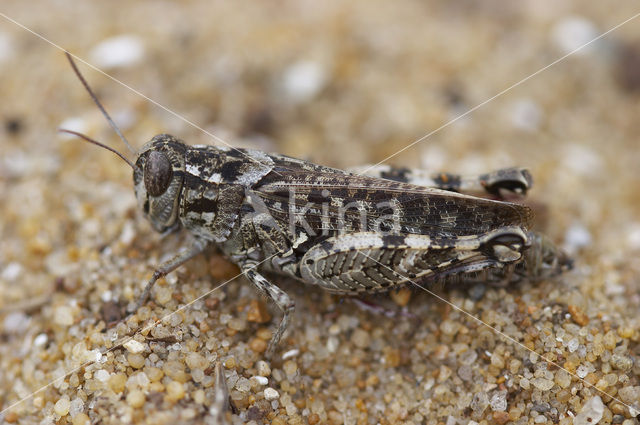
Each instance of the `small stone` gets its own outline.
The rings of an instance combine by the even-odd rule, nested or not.
[[[74,417],[72,421],[72,425],[90,425],[90,419],[88,415],[84,413],[80,413]]]
[[[566,54],[573,53],[577,55],[582,55],[594,51],[595,45],[602,42],[591,43],[599,36],[599,31],[590,20],[579,16],[570,16],[561,20],[553,27],[552,36],[554,42],[561,51]]]
[[[172,381],[166,386],[167,398],[171,401],[177,401],[181,399],[185,396],[185,392],[184,385],[181,383],[176,381]]]
[[[238,266],[220,255],[212,255],[209,261],[209,268],[208,266],[209,273],[215,280],[225,281],[236,277],[240,272]],[[219,298],[208,297],[206,302],[208,309],[215,309],[219,303]]]
[[[463,365],[459,367],[457,372],[459,377],[464,381],[471,381],[471,380],[473,376],[473,371],[471,367],[467,365]]]
[[[270,341],[270,340],[272,336],[272,331],[267,328],[260,328],[256,333],[256,335],[257,337],[266,341]]]
[[[551,407],[549,403],[544,402],[542,403],[537,403],[533,405],[532,410],[543,414],[547,412],[551,409]]]
[[[249,344],[249,348],[253,351],[257,353],[261,353],[265,352],[268,346],[268,342],[264,340],[259,338],[254,338],[250,340]]]
[[[23,333],[27,328],[30,322],[30,320],[28,316],[22,312],[12,312],[7,315],[4,320],[3,324],[3,328],[6,333],[13,334]]]
[[[280,396],[278,392],[274,389],[270,387],[268,387],[263,392],[265,400],[270,401],[278,399]]]
[[[90,55],[92,61],[96,66],[105,68],[124,67],[131,66],[139,62],[144,55],[144,47],[141,39],[133,35],[122,35],[114,37],[107,38],[91,50]]]
[[[116,393],[120,393],[124,391],[127,379],[127,376],[123,373],[117,373],[110,376],[108,383],[109,388]]]
[[[622,401],[628,404],[637,404],[640,399],[640,386],[628,386],[621,388],[618,392],[619,397]]]
[[[559,370],[555,375],[555,383],[562,388],[566,388],[570,385],[571,381],[571,377],[568,373],[563,370]]]
[[[13,281],[17,279],[21,274],[23,269],[21,264],[16,262],[11,262],[3,269],[0,275],[4,280],[9,281]],[[0,38],[1,41],[1,35]]]
[[[172,297],[173,289],[165,284],[166,285],[157,286],[155,296],[155,301],[160,305],[165,305],[171,301]],[[173,316],[179,316],[178,314]]]
[[[494,411],[493,414],[493,419],[496,424],[501,425],[505,424],[506,423],[510,420],[509,415],[507,412],[503,411]]]
[[[475,393],[470,404],[470,407],[475,413],[480,414],[488,407],[489,403],[487,394],[483,392]]]
[[[493,412],[502,411],[506,411],[507,405],[507,399],[506,401],[507,391],[505,390],[503,391],[497,391],[491,398],[489,403],[491,408]]]
[[[164,375],[164,373],[160,368],[154,367],[145,367],[144,371],[151,382],[156,382],[161,380]]]
[[[368,348],[371,340],[369,333],[361,329],[356,329],[353,333],[351,339],[354,345],[355,345],[359,348],[363,349]]]
[[[110,376],[109,372],[103,369],[100,369],[94,373],[94,378],[102,382],[106,382],[109,380]]]
[[[468,289],[469,298],[475,301],[479,301],[483,297],[486,292],[487,288],[485,284],[481,283],[477,283],[472,286]]]
[[[410,301],[412,292],[410,288],[405,287],[400,289],[389,291],[389,295],[396,304],[401,307],[405,307]]]
[[[585,247],[589,246],[592,242],[592,237],[588,229],[583,225],[579,223],[575,223],[569,227],[565,234],[565,245],[566,249],[570,252],[575,252]]]
[[[580,378],[582,379],[586,377],[589,372],[589,368],[586,365],[582,364],[577,368],[576,373],[576,375]]]
[[[282,82],[282,87],[286,96],[294,102],[303,102],[309,100],[317,94],[324,86],[327,79],[326,71],[321,63],[305,60],[290,65],[285,71]]]
[[[571,353],[575,352],[578,348],[579,346],[579,342],[577,338],[572,338],[567,344],[567,348],[570,353]]]
[[[498,354],[494,352],[491,357],[491,365],[499,369],[503,369],[505,367],[505,363],[503,357]]]
[[[131,353],[140,353],[144,351],[145,349],[145,345],[139,342],[134,339],[131,339],[123,344],[124,348],[128,350]]]
[[[267,378],[263,376],[253,376],[249,379],[253,381],[258,385],[263,386],[264,386],[268,384],[268,378]]]
[[[539,377],[531,379],[531,382],[536,388],[542,391],[548,391],[554,386],[554,382],[544,378]]]
[[[192,398],[195,403],[200,404],[204,404],[206,400],[206,396],[204,391],[202,389],[198,389],[192,393]]]
[[[69,413],[72,418],[79,414],[80,413],[84,410],[84,402],[81,398],[77,397],[73,400],[71,400]]]
[[[48,341],[48,337],[46,333],[41,333],[34,338],[33,345],[36,347],[40,347],[45,345]]]
[[[598,423],[602,418],[604,411],[604,405],[599,395],[590,399],[585,403],[580,411],[574,419],[573,424],[576,425],[594,425]]]
[[[9,411],[11,412],[7,412],[4,418],[4,420],[8,423],[13,423],[17,422],[19,418],[18,414],[14,411]]]
[[[209,364],[204,356],[196,352],[190,352],[186,357],[185,361],[187,365],[190,369],[203,369],[203,370],[207,368]]]
[[[54,322],[61,326],[71,326],[74,322],[74,318],[73,309],[67,306],[60,306],[55,309],[54,314]]]
[[[633,367],[633,360],[625,355],[614,354],[611,358],[610,362],[613,367],[614,368],[625,372],[629,370]]]
[[[259,300],[251,300],[247,313],[247,321],[255,323],[266,323],[271,320],[271,316],[268,311],[265,303]]]
[[[128,362],[130,366],[136,369],[138,369],[143,367],[145,363],[145,359],[143,355],[134,353],[130,353],[127,357]]]
[[[299,349],[291,349],[283,354],[282,356],[282,360],[286,360],[290,358],[297,357],[295,356],[299,355],[300,351]]]
[[[251,387],[251,383],[250,380],[244,377],[240,377],[237,381],[235,385],[235,387],[238,391],[246,393],[246,392],[250,391]]]
[[[265,377],[267,377],[271,375],[271,369],[269,365],[266,361],[262,360],[261,360],[256,363],[256,368],[258,375]]]
[[[230,329],[240,332],[245,330],[247,326],[247,321],[241,318],[237,318],[233,317],[235,318],[230,319],[227,325]]]
[[[575,305],[569,305],[568,310],[574,322],[581,326],[585,326],[589,323],[589,319],[579,307]]]
[[[236,361],[235,357],[229,357],[224,361],[224,365],[226,369],[234,369],[236,366]]]
[[[541,108],[535,101],[529,98],[522,98],[514,101],[510,107],[510,116],[511,122],[514,127],[524,131],[533,132],[537,130],[540,126],[541,121],[543,117]]]
[[[285,372],[288,378],[290,378],[294,376],[298,369],[297,363],[294,361],[286,361],[283,365],[283,369]]]
[[[145,396],[143,392],[137,389],[136,389],[129,392],[126,397],[126,400],[129,405],[134,408],[139,408],[143,406],[145,402]]]
[[[185,372],[185,365],[178,361],[167,361],[163,366],[163,372],[172,379],[182,383],[186,382],[190,379],[190,375]]]
[[[450,320],[444,320],[440,325],[440,329],[444,335],[451,336],[455,336],[457,332],[458,332],[460,328],[460,324],[454,321]]]
[[[70,407],[70,401],[67,397],[63,397],[56,402],[54,406],[54,412],[58,415],[62,417],[67,415],[69,413]]]

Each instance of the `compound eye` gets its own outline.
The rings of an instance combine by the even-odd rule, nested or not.
[[[163,194],[169,186],[173,173],[171,164],[165,154],[153,150],[148,156],[144,169],[144,182],[147,193],[152,196],[159,196]]]

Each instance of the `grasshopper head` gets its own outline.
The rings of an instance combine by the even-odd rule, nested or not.
[[[179,206],[183,183],[186,146],[172,135],[161,134],[156,136],[144,146],[136,161],[133,175],[134,181],[134,187],[138,204],[156,231],[163,232],[175,229],[179,224]]]

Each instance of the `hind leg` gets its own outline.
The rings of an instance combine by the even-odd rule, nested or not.
[[[492,195],[499,198],[504,198],[505,194],[509,192],[524,196],[533,184],[531,174],[525,168],[505,168],[474,176],[468,176],[449,173],[430,173],[424,170],[394,167],[387,165],[377,165],[372,167],[358,167],[347,170],[353,173],[423,186],[468,194],[483,196]]]

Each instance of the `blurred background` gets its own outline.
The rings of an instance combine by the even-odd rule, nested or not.
[[[282,153],[338,168],[379,162],[391,155],[388,164],[470,174],[508,166],[529,167],[535,181],[529,200],[539,211],[540,227],[575,256],[582,277],[572,282],[594,300],[593,308],[616,309],[636,317],[639,308],[640,198],[640,16],[459,119],[455,119],[640,12],[637,3],[625,1],[530,0],[514,2],[474,1],[265,1],[99,2],[2,0],[0,10],[0,64],[0,307],[45,294],[53,278],[78,269],[77,258],[97,260],[101,249],[143,235],[155,247],[161,243],[137,214],[128,167],[109,153],[57,133],[58,126],[78,130],[127,153],[73,73],[60,50],[7,19],[14,20],[92,64],[171,111],[159,107],[115,81],[79,63],[81,71],[129,140],[138,148],[159,133],[171,133],[191,144],[218,143],[186,119],[232,145]],[[27,332],[14,316],[4,334]],[[440,128],[434,134],[405,150],[409,144]]]

